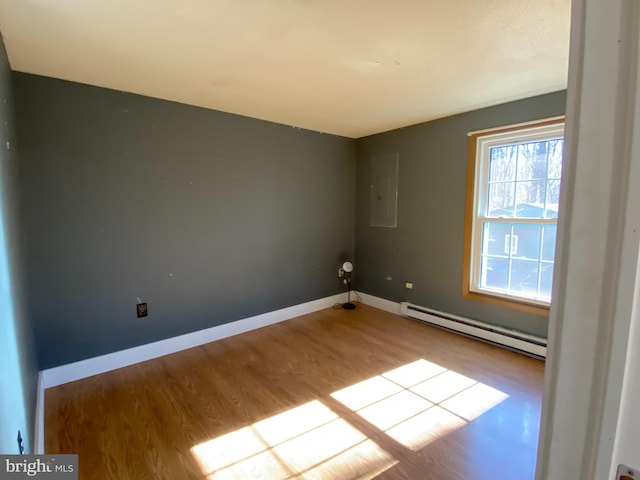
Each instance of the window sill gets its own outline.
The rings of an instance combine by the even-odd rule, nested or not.
[[[511,300],[489,294],[473,292],[466,289],[463,292],[463,298],[501,306],[518,310],[542,316],[549,316],[550,307],[546,306],[530,304],[525,301]]]

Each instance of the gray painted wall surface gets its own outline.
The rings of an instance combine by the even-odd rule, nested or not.
[[[462,298],[462,272],[467,170],[468,132],[565,114],[565,91],[550,94],[458,115],[359,139],[357,143],[356,241],[356,269],[355,289],[394,301],[408,301],[421,305],[544,336],[547,332],[547,317],[529,314],[516,310]],[[371,157],[395,152],[399,153],[398,208],[398,228],[369,227],[369,206]],[[414,290],[405,290],[404,285],[406,281],[414,283]]]
[[[141,96],[14,72],[19,141],[22,145],[20,182],[27,238],[28,295],[35,327],[40,368],[51,367],[182,334],[342,292],[337,276],[338,265],[353,254],[354,224],[355,144],[353,140]],[[149,318],[136,319],[136,297],[148,302]]]
[[[0,37],[0,453],[9,454],[18,454],[17,431],[21,430],[27,453],[33,450],[33,424],[36,400],[37,370],[33,332],[24,307],[22,257],[22,238],[18,213],[19,208],[17,191],[18,147],[15,135],[11,81],[11,74],[2,40]]]

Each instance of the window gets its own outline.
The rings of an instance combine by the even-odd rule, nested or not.
[[[470,134],[469,147],[469,167],[463,291],[467,297],[513,306],[536,313],[547,314],[551,296],[562,164],[564,119],[555,119],[532,124]]]

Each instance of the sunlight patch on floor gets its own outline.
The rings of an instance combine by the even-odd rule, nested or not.
[[[360,431],[352,426],[320,402],[316,400],[193,447],[192,452],[207,479],[287,478],[314,479],[329,478],[372,478],[396,464],[396,460]]]
[[[331,396],[352,410],[358,410],[369,405],[389,397],[403,390],[403,387],[388,380],[380,376],[376,376],[364,381],[355,384],[332,394]]]
[[[317,399],[307,403],[192,447],[191,451],[206,478],[214,480],[261,478],[294,479],[356,478],[372,479],[399,462],[364,433]],[[411,450],[417,451],[453,431],[460,428],[506,399],[508,395],[496,389],[434,363],[422,359],[334,392],[331,397],[364,419],[371,425]]]
[[[489,386],[479,383],[468,388],[440,403],[440,406],[469,421],[473,420],[503,401],[509,396],[504,393]]]
[[[403,387],[407,388],[434,377],[447,371],[447,369],[439,365],[424,359],[420,359],[411,363],[407,364],[383,374],[381,376]]]
[[[357,411],[357,413],[381,430],[385,431],[390,428],[430,408],[434,404],[407,390],[403,390],[387,398]]]
[[[430,443],[465,425],[508,398],[507,394],[470,378],[423,359],[416,361],[333,393],[332,397],[358,414],[370,423],[403,445],[415,451],[422,449]]]
[[[434,441],[445,436],[455,430],[464,426],[467,422],[448,411],[438,406],[433,406],[425,411],[387,430],[385,433],[401,444],[414,451],[419,451]]]

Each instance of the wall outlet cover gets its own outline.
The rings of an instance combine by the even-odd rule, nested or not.
[[[137,316],[138,318],[145,317],[148,315],[147,303],[140,303],[138,304],[137,305]]]
[[[640,480],[640,471],[638,470],[621,464],[618,467],[616,478],[616,480]]]

